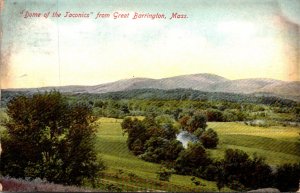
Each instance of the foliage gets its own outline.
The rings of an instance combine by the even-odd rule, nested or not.
[[[217,109],[210,108],[206,110],[205,113],[207,117],[207,121],[214,121],[218,122],[223,121],[223,115],[222,111],[221,111]]]
[[[140,155],[141,158],[147,161],[154,162],[158,163],[162,161],[170,161],[175,160],[180,152],[183,148],[181,143],[175,139],[177,131],[170,122],[174,122],[170,117],[166,116],[161,116],[154,118],[153,116],[149,116],[142,120],[127,118],[125,118],[121,125],[124,133],[128,133],[127,144],[129,149],[136,155]]]
[[[169,181],[171,177],[171,176],[174,171],[169,169],[165,167],[160,167],[160,169],[161,170],[157,171],[157,176],[159,180],[164,181]]]
[[[192,183],[196,185],[197,186],[199,186],[201,184],[199,180],[195,177],[193,176],[191,179]]]
[[[215,148],[217,145],[219,141],[218,135],[217,134],[213,129],[209,128],[209,129],[205,131],[201,134],[199,138],[200,138],[200,140],[205,148]]]
[[[16,97],[9,102],[7,106],[7,113],[10,118],[6,125],[7,130],[7,134],[2,140],[3,153],[1,157],[1,172],[5,175],[9,175],[13,177],[23,178],[25,177],[46,179],[51,182],[60,183],[81,185],[86,178],[92,181],[96,179],[100,171],[104,169],[103,162],[97,158],[94,148],[95,131],[93,125],[94,120],[92,116],[92,110],[88,106],[80,104],[73,105],[69,105],[64,98],[59,92],[54,91],[43,94],[35,94],[31,97],[20,96]]]
[[[273,184],[273,175],[270,166],[266,164],[264,159],[255,155],[251,159],[248,154],[241,150],[235,149],[226,149],[224,159],[220,162],[216,162],[215,164],[218,169],[218,173],[215,177],[217,183],[220,188],[225,184],[234,189],[240,191],[244,191],[248,189],[253,189],[269,187]]]
[[[196,112],[187,122],[187,128],[182,128],[190,132],[191,133],[192,133],[198,129],[198,128],[205,129],[207,126],[206,121],[207,123],[207,117],[202,113]]]
[[[151,137],[146,143],[144,147],[146,149],[145,153],[140,156],[143,159],[147,161],[154,162],[158,163],[162,161],[173,161],[177,158],[179,154],[183,149],[182,143],[176,140],[172,140],[170,141],[166,139],[159,137]]]
[[[182,116],[179,120],[182,130],[185,130],[194,135],[198,138],[205,148],[213,148],[217,147],[219,140],[217,133],[212,129],[210,128],[206,130],[207,124],[207,116],[201,112],[194,112],[192,116],[186,115]]]
[[[143,126],[143,122],[135,118],[136,119],[132,119],[128,117],[124,119],[121,125],[124,133],[128,133],[127,143],[129,150],[132,150],[137,147],[136,146],[136,145],[140,145],[138,141],[139,139],[140,143],[144,144],[147,138],[146,133],[146,129],[144,125]],[[142,148],[138,147],[138,151],[142,151]],[[135,146],[136,147],[133,147],[133,143]]]
[[[175,165],[175,170],[180,174],[197,174],[197,169],[202,166],[206,166],[210,164],[212,160],[209,157],[201,143],[189,143],[187,149],[186,149],[182,151],[181,152],[176,160]]]
[[[236,147],[236,146],[251,155],[251,159],[253,159],[252,152],[258,152],[258,155],[266,155],[266,161],[269,165],[273,165],[298,161],[299,157],[296,156],[298,152],[297,146],[291,144],[298,141],[299,128],[293,127],[272,127],[268,128],[254,127],[247,126],[241,123],[208,123],[208,127],[213,129],[218,132],[219,137],[222,142],[217,149],[206,149],[206,152],[209,152],[212,158],[220,160],[224,157],[224,152],[228,146]],[[154,180],[158,178],[156,173],[159,169],[160,164],[146,162],[129,152],[126,143],[127,136],[122,136],[122,131],[120,125],[122,120],[110,118],[100,118],[99,120],[100,126],[98,130],[98,139],[97,146],[103,157],[109,165],[110,170],[105,171],[108,174],[116,172],[122,165],[122,169],[127,173],[131,172],[139,176],[135,181],[114,179],[107,177],[107,180],[122,182],[124,186],[123,191],[128,190],[129,185],[133,185],[145,188],[149,188],[149,184],[136,183],[139,179],[150,180]],[[179,188],[175,185],[179,185],[199,190],[191,181],[191,176],[177,175],[173,175],[168,186],[157,186],[153,189],[158,189],[164,191],[179,191],[179,192],[194,191]],[[218,191],[217,185],[219,181],[208,181],[201,176],[197,176],[201,181],[201,191]],[[224,184],[220,191],[226,192],[237,191],[228,188],[228,184]],[[204,174],[205,169],[211,165],[218,167],[216,161],[202,168]],[[172,168],[175,163],[170,163],[168,168]],[[287,141],[288,138],[289,143],[281,143],[282,141]],[[140,120],[144,119],[141,117],[136,117]],[[275,185],[271,185],[270,187],[275,187]],[[276,167],[272,170],[275,171]]]
[[[291,164],[284,164],[278,167],[277,171],[275,175],[275,181],[276,179],[275,185],[281,192],[296,191],[297,191],[299,187],[300,173],[300,161],[299,163]]]
[[[147,161],[159,163],[162,160],[164,160],[165,151],[167,144],[168,141],[166,139],[159,137],[151,137],[145,144],[144,148],[146,149],[145,153],[141,155],[141,158]]]
[[[213,164],[208,164],[210,165],[206,166],[204,170],[202,170],[204,171],[200,173],[199,176],[203,178],[211,181],[215,181],[217,178],[218,170],[217,166],[216,166]]]
[[[44,180],[42,180],[38,178],[32,180],[26,179],[18,179],[7,177],[3,177],[1,178],[0,179],[0,183],[2,184],[4,193],[5,192],[83,192],[100,191],[104,191],[102,190],[96,189],[98,190],[93,190],[81,187],[71,186],[66,186],[58,184],[50,183]]]

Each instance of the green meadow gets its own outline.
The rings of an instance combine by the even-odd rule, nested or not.
[[[287,163],[294,163],[300,161],[300,142],[299,137],[300,129],[299,127],[281,126],[261,127],[244,125],[244,123],[237,123],[229,122],[231,123],[219,122],[212,122],[208,123],[208,127],[213,129],[219,134],[220,142],[217,149],[210,150],[212,156],[216,158],[222,158],[224,152],[226,148],[235,148],[243,150],[250,155],[256,153],[260,156],[265,157],[267,162],[272,166]]]
[[[172,175],[170,182],[162,182],[157,179],[156,173],[159,169],[159,164],[146,162],[133,155],[127,148],[126,142],[127,136],[122,133],[121,125],[122,119],[106,118],[100,118],[97,122],[98,125],[96,146],[97,150],[106,164],[107,168],[104,173],[104,177],[100,182],[107,187],[118,187],[123,190],[135,191],[142,190],[183,191],[218,191],[216,183],[200,179],[200,185],[197,186],[191,182],[191,176]],[[294,127],[273,126],[271,127],[257,127],[245,125],[244,123],[222,122],[209,122],[208,127],[214,129],[219,134],[220,142],[217,148],[209,151],[212,157],[221,159],[226,148],[236,148],[244,150],[250,155],[256,153],[261,156],[265,157],[267,162],[273,166],[285,163],[292,163],[300,161],[300,143],[299,136],[300,128]],[[230,189],[225,187],[222,191],[230,191]]]
[[[123,135],[120,123],[123,121],[121,119],[105,118],[100,118],[98,121],[98,127],[96,148],[106,164],[107,168],[104,174],[104,178],[101,182],[112,184],[121,188],[125,188],[122,190],[136,191],[149,189],[152,190],[175,191],[217,191],[216,183],[200,179],[200,186],[194,185],[191,180],[191,176],[172,175],[172,176],[169,182],[162,182],[157,179],[156,173],[159,169],[160,165],[144,161],[133,155],[127,148],[126,142],[127,136]],[[224,188],[223,191],[230,191],[230,188]],[[130,179],[132,174],[137,175]]]

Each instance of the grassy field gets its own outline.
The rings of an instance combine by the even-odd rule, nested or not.
[[[122,120],[120,120],[109,118],[102,118],[98,120],[99,126],[97,144],[97,149],[108,167],[105,172],[105,176],[103,182],[114,184],[123,188],[126,190],[132,190],[136,191],[146,189],[157,190],[180,191],[218,191],[215,182],[212,182],[200,179],[201,185],[196,187],[191,180],[191,176],[172,175],[170,182],[160,182],[157,178],[156,173],[159,169],[159,164],[150,163],[139,159],[128,151],[126,143],[127,135],[123,136],[120,124]],[[130,173],[137,175],[132,181],[129,177]],[[231,191],[227,187],[221,190],[224,191]],[[125,173],[120,174],[119,170]]]
[[[161,165],[152,163],[146,162],[138,158],[128,151],[126,143],[127,136],[123,135],[120,123],[123,121],[120,119],[108,118],[100,118],[97,122],[97,140],[96,147],[107,167],[101,180],[102,187],[100,189],[120,190],[127,191],[141,191],[145,190],[178,191],[218,191],[215,182],[200,179],[201,186],[194,185],[191,180],[191,176],[172,175],[170,182],[162,182],[157,179],[156,173]],[[251,155],[255,153],[264,157],[269,164],[273,166],[285,163],[292,163],[300,161],[300,127],[282,127],[284,126],[260,127],[249,126],[242,123],[236,123],[208,122],[208,128],[213,128],[219,134],[220,142],[217,148],[209,151],[212,157],[219,159],[223,158],[225,149],[228,148],[236,148],[244,150]],[[1,116],[3,120],[7,117],[3,112]],[[228,188],[225,188],[221,191],[232,191]],[[4,129],[0,127],[0,130]]]
[[[202,185],[197,187],[191,181],[191,176],[172,175],[171,179],[169,183],[161,183],[157,180],[156,173],[159,169],[159,165],[143,161],[129,152],[126,145],[127,135],[123,136],[120,124],[123,120],[108,118],[102,118],[98,120],[99,127],[98,130],[97,148],[108,167],[103,182],[114,184],[127,190],[143,190],[144,187],[153,190],[186,191],[217,191],[216,183],[199,179]],[[219,133],[220,143],[217,149],[209,150],[212,156],[219,159],[223,157],[226,148],[236,148],[244,150],[251,155],[255,152],[260,155],[266,158],[267,162],[273,166],[284,163],[292,163],[300,161],[300,143],[299,136],[300,128],[275,126],[266,128],[262,127],[258,127],[248,126],[242,123],[211,123],[207,126],[214,129]],[[131,172],[136,175],[136,181],[128,179]],[[226,188],[221,191],[231,191]]]
[[[7,121],[8,117],[6,113],[4,108],[0,108],[0,131],[4,130],[5,129],[2,124],[6,121]]]
[[[265,157],[267,162],[273,166],[278,165],[278,164],[300,162],[300,128],[294,127],[273,126],[271,127],[255,127],[246,125],[243,123],[220,123],[214,122],[208,124],[208,127],[212,128],[219,134],[220,142],[217,149],[213,150],[210,150],[212,156],[216,158],[222,158],[224,154],[224,150],[227,148],[237,148],[245,151],[251,155],[256,152],[259,155]]]

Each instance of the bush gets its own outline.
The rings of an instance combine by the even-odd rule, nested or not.
[[[200,173],[202,174],[199,174],[199,176],[205,179],[212,181],[216,180],[218,172],[218,168],[215,165],[211,164],[206,167],[205,168],[203,172]]]
[[[297,191],[299,187],[300,173],[300,162],[296,164],[284,164],[278,167],[277,171],[275,175],[275,185],[281,192],[296,191]]]
[[[207,121],[214,121],[218,122],[223,121],[223,115],[222,111],[215,109],[210,108],[206,110]]]
[[[205,130],[200,137],[200,140],[205,148],[214,148],[218,145],[219,139],[217,134],[213,129],[209,128],[206,132]]]
[[[239,192],[244,192],[248,190],[249,189],[245,188],[246,187],[237,180],[234,180],[232,181],[229,183],[228,182],[228,187],[234,190],[241,191]]]
[[[218,169],[218,173],[216,178],[217,180],[217,184],[220,184],[220,187],[225,184],[234,189],[239,191],[243,191],[251,188],[252,189],[263,188],[272,186],[273,182],[273,178],[272,171],[269,165],[266,164],[264,159],[255,155],[254,155],[252,160],[248,154],[241,150],[235,149],[236,150],[230,149],[226,149],[224,160],[215,164]]]
[[[205,129],[207,126],[206,121],[207,123],[207,118],[205,114],[198,112],[196,112],[188,121],[188,123],[187,121],[188,126],[186,130],[190,132],[191,133],[192,133],[199,128]]]
[[[159,171],[157,173],[156,171],[158,179],[162,181],[169,181],[173,172],[173,170],[168,169],[164,167],[161,167]]]
[[[26,178],[24,177],[46,179],[51,182],[69,184],[81,185],[86,178],[92,181],[96,179],[100,171],[104,169],[103,162],[97,158],[97,154],[94,149],[95,131],[93,124],[94,120],[92,116],[92,111],[88,106],[79,104],[75,105],[69,105],[63,96],[57,91],[41,94],[35,94],[31,97],[19,96],[10,101],[7,106],[7,113],[10,118],[6,125],[7,131],[7,135],[1,139],[3,150],[1,158],[1,174],[19,178]]]
[[[181,152],[176,160],[175,165],[175,170],[180,174],[195,174],[198,172],[195,170],[202,166],[203,167],[209,165],[212,161],[209,157],[205,150],[205,149],[201,143],[197,142],[198,143],[190,143],[188,144],[188,148],[182,151]]]
[[[103,191],[101,190],[94,190],[72,186],[66,186],[58,184],[50,183],[46,181],[39,179],[39,178],[31,180],[22,179],[18,179],[6,177],[2,177],[4,178],[0,178],[0,182],[3,186],[3,191],[6,192],[84,192],[99,191]]]
[[[165,139],[160,137],[152,137],[145,143],[144,147],[145,149],[145,153],[140,156],[143,159],[147,161],[152,162],[158,163],[165,159],[165,152],[168,141],[168,140]]]
[[[134,154],[135,155],[139,155],[143,153],[144,153],[144,148],[141,140],[139,139],[138,139],[134,141],[132,145],[132,151]]]

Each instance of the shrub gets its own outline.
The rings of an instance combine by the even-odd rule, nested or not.
[[[272,171],[269,165],[266,164],[264,159],[255,155],[254,155],[252,160],[248,154],[241,150],[235,149],[226,149],[224,159],[220,162],[215,163],[218,169],[218,173],[216,177],[218,183],[220,187],[226,184],[230,187],[234,189],[239,191],[243,191],[251,188],[252,189],[262,188],[272,186],[273,178]]]
[[[199,176],[205,179],[212,181],[216,180],[218,172],[218,169],[215,165],[211,164],[206,167],[205,168],[203,172],[201,172],[201,174]]]
[[[173,170],[168,169],[164,167],[161,167],[159,171],[157,173],[156,171],[158,179],[162,181],[169,181],[173,172]]]
[[[198,143],[190,143],[188,144],[188,148],[182,151],[181,152],[176,160],[175,165],[175,170],[180,174],[193,174],[197,173],[196,169],[202,166],[206,166],[210,164],[211,160],[205,150],[205,149],[201,143],[197,142]]]
[[[275,175],[275,185],[281,192],[296,191],[297,191],[299,187],[300,173],[300,161],[299,163],[291,164],[284,164],[278,167],[277,171]]]
[[[200,140],[205,148],[214,148],[218,145],[219,139],[217,134],[213,129],[209,128],[208,130],[204,131],[200,137]]]
[[[42,180],[38,178],[32,180],[18,179],[6,177],[4,177],[0,179],[0,181],[3,186],[3,191],[8,192],[91,192],[91,190],[90,189],[75,187],[77,186],[65,186],[63,185],[50,183],[46,181]],[[102,191],[100,190],[94,190],[97,191]]]

